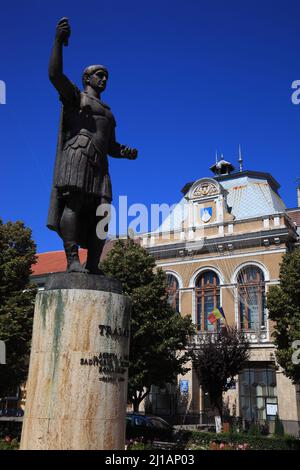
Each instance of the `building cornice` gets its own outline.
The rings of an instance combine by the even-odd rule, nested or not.
[[[194,255],[214,252],[219,253],[225,250],[241,249],[260,246],[280,245],[281,244],[295,243],[297,239],[296,235],[293,231],[286,228],[260,231],[251,233],[227,235],[210,239],[204,237],[204,241],[197,240],[184,242],[155,245],[147,248],[148,252],[157,259],[163,259],[181,257],[188,255],[192,251]],[[268,244],[264,244],[264,240],[268,240]]]

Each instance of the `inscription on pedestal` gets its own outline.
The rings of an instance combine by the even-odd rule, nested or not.
[[[99,375],[99,381],[106,382],[121,382],[125,381],[125,374],[129,365],[128,356],[119,356],[115,353],[104,351],[95,356],[88,358],[81,358],[80,363],[81,366],[85,366],[98,367]],[[108,325],[99,325],[99,332],[100,336],[105,336],[114,338],[128,338],[129,334],[129,329],[125,328],[113,328]]]
[[[124,375],[129,365],[128,356],[121,357],[114,353],[106,352],[101,352],[98,356],[94,356],[91,358],[81,358],[80,365],[84,366],[88,366],[97,367],[100,375],[99,380],[106,382],[121,382],[125,380]]]
[[[99,325],[99,333],[101,336],[105,336],[110,337],[108,336],[115,337],[123,337],[128,338],[129,336],[129,329],[127,328],[112,328],[111,326],[107,325]]]

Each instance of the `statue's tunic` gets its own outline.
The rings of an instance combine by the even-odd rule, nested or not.
[[[64,126],[67,137],[63,147],[63,153],[60,171],[55,182],[55,186],[63,192],[74,191],[80,191],[87,195],[91,195],[97,197],[105,197],[109,202],[112,198],[110,177],[108,171],[108,160],[107,156],[111,143],[114,139],[114,135],[115,121],[109,107],[96,98],[89,96],[84,92],[78,94],[74,93],[74,100],[70,102],[63,100],[64,106]]]
[[[85,202],[85,213],[89,207],[92,212],[103,201],[110,203],[112,199],[111,183],[108,168],[108,159],[107,155],[115,142],[115,119],[109,107],[96,98],[90,96],[85,92],[81,92],[75,85],[73,97],[68,99],[60,98],[63,104],[62,119],[58,141],[52,191],[47,224],[48,228],[55,230],[59,233],[59,226],[65,202],[65,197],[74,192],[81,193]],[[79,236],[78,242],[82,247],[86,245],[85,237]]]

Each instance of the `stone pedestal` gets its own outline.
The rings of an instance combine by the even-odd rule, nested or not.
[[[99,450],[124,449],[125,440],[127,389],[127,373],[129,346],[130,303],[128,298],[121,294],[121,286],[117,281],[108,279],[103,276],[59,273],[50,277],[44,291],[38,293],[36,301],[25,414],[21,442],[21,449],[62,450],[70,449]]]

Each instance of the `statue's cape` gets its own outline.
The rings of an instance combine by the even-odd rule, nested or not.
[[[56,155],[53,178],[52,188],[50,198],[50,202],[48,214],[47,225],[48,228],[55,231],[60,235],[60,221],[64,208],[64,203],[63,199],[58,197],[58,191],[55,185],[57,180],[57,176],[59,173],[61,167],[61,163],[62,155],[65,139],[64,124],[63,126],[64,110],[62,106],[60,120],[58,137]]]
[[[55,164],[54,167],[53,179],[48,213],[47,226],[48,228],[57,232],[59,236],[61,236],[60,229],[60,222],[65,206],[65,202],[63,198],[59,197],[59,193],[56,185],[59,173],[61,172],[63,153],[63,149],[67,138],[68,132],[64,120],[65,110],[65,106],[69,106],[71,104],[80,106],[80,90],[73,84],[74,97],[70,101],[66,101],[61,95],[60,100],[62,103],[57,144]],[[86,235],[78,234],[78,240],[76,240],[79,244],[82,240],[82,246],[86,244]]]

